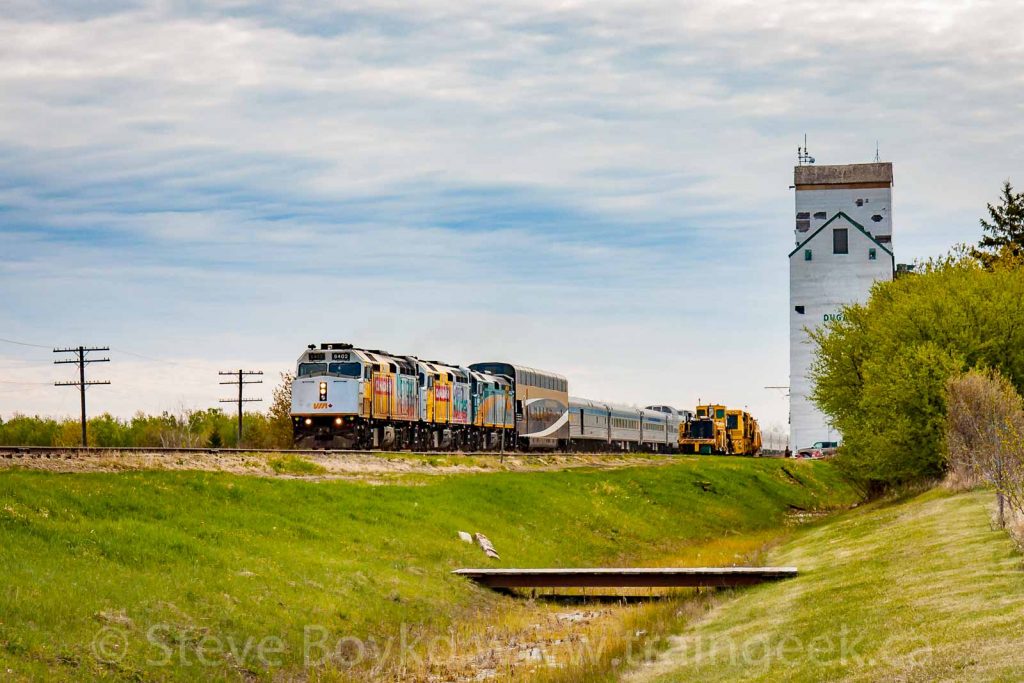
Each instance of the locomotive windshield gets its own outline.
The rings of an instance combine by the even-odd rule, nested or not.
[[[298,377],[306,377],[321,374],[326,374],[328,368],[327,363],[300,363],[298,369]]]
[[[713,423],[709,420],[700,420],[691,423],[690,434],[691,438],[702,439],[714,439],[714,432]]]
[[[329,364],[329,374],[347,377],[357,378],[361,376],[361,365],[356,362],[334,362]]]
[[[298,367],[298,377],[305,377],[328,374],[335,376],[357,378],[361,376],[362,372],[361,364],[356,362],[333,362],[329,364],[325,363],[300,363]]]

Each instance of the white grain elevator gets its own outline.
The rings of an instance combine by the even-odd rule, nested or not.
[[[891,162],[842,165],[799,165],[794,168],[795,208],[795,248],[789,253],[790,291],[790,447],[794,452],[820,441],[841,441],[841,436],[810,400],[812,385],[808,377],[815,355],[807,330],[817,328],[833,317],[840,316],[844,305],[867,300],[873,282],[893,279],[895,266],[892,243],[892,195],[893,175]]]

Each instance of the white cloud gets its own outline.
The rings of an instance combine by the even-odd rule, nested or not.
[[[1024,156],[1024,52],[1016,31],[1021,3],[755,2],[451,2],[239,3],[200,10],[168,1],[113,7],[12,2],[0,15],[0,261],[0,326],[29,338],[69,344],[82,335],[170,359],[236,359],[236,364],[288,364],[303,344],[333,336],[466,362],[499,355],[567,372],[581,392],[632,402],[688,402],[713,395],[753,406],[769,421],[785,421],[785,403],[760,386],[783,383],[786,375],[786,254],[791,238],[790,165],[803,131],[820,162],[870,161],[876,138],[896,166],[895,246],[900,261],[929,254],[977,236],[976,217]],[[42,388],[36,398],[0,392],[0,410],[63,411]],[[145,399],[172,406],[181,396],[157,381]],[[124,363],[118,386],[137,387],[145,369]]]

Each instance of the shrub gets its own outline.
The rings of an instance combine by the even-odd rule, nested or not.
[[[975,367],[997,368],[1019,390],[1024,384],[1024,270],[997,267],[989,272],[969,258],[950,258],[942,262],[926,264],[920,273],[876,284],[867,303],[845,307],[843,319],[831,321],[811,335],[819,353],[811,374],[815,387],[811,397],[844,436],[837,462],[869,489],[941,476],[946,468],[946,384],[949,378]]]
[[[962,486],[971,486],[981,482],[991,485],[997,493],[1000,526],[1005,526],[1005,502],[1009,503],[1016,512],[1024,514],[1024,444],[1020,441],[1024,433],[1024,401],[1010,382],[996,370],[974,370],[950,379],[947,383],[948,414],[946,432],[950,472],[954,482]]]
[[[202,410],[184,410],[176,415],[165,412],[159,415],[147,415],[139,412],[129,420],[104,414],[90,418],[88,422],[89,446],[114,447],[213,447],[237,445],[237,419],[218,408]],[[71,417],[56,419],[16,414],[6,421],[0,420],[0,446],[80,446],[81,433],[78,419]],[[291,446],[290,417],[287,432],[278,426],[276,431],[268,415],[252,412],[243,415],[243,446],[254,449],[287,448]]]

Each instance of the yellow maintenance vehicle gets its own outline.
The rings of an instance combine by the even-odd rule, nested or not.
[[[726,416],[727,408],[723,405],[710,404],[697,406],[694,417],[691,421],[680,426],[680,451],[685,454],[726,454],[728,450],[728,443],[726,431]]]
[[[679,445],[681,453],[688,454],[721,455],[758,455],[761,449],[761,436],[757,421],[746,411],[731,409],[719,404],[697,405],[694,418],[689,422],[680,425]]]
[[[726,429],[730,454],[737,455],[754,456],[759,454],[761,450],[761,435],[758,423],[749,413],[741,410],[726,410]]]

